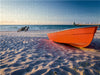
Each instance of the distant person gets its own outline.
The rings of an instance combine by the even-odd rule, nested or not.
[[[25,32],[28,31],[29,27],[29,26],[25,28]]]
[[[26,30],[24,29],[28,27],[26,26],[24,27],[23,27],[16,32],[24,31]]]

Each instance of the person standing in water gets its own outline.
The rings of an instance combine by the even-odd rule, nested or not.
[[[28,25],[28,27],[26,26],[24,27],[23,27],[16,32],[25,31],[25,32],[28,31],[29,27]]]
[[[30,26],[26,27],[24,31],[26,31],[24,32],[28,31],[29,27]]]

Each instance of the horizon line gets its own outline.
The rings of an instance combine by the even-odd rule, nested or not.
[[[72,24],[0,24],[1,25],[74,25]],[[100,24],[74,24],[77,25],[100,25]]]

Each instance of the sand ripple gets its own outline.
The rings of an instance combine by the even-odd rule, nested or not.
[[[93,40],[93,41],[90,46],[89,46],[85,49],[81,49],[72,47],[67,45],[59,44],[55,43],[51,41],[49,41],[47,37],[17,37],[5,36],[1,36],[0,39],[0,75],[100,75],[100,50],[98,46],[98,45],[93,44],[97,39]],[[98,43],[100,43],[99,41]],[[95,49],[94,47],[95,45]]]

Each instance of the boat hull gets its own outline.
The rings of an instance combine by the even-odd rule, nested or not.
[[[57,32],[51,33],[46,34],[48,35],[49,39],[55,42],[61,43],[65,43],[76,47],[85,47],[89,45],[93,39],[95,32],[96,34],[97,26],[92,26],[94,27],[86,27],[71,29],[65,30]]]

